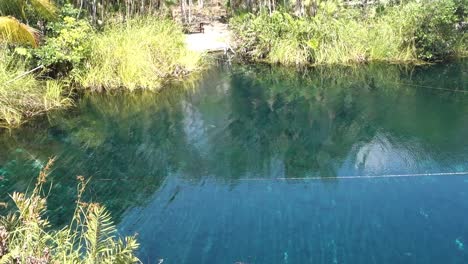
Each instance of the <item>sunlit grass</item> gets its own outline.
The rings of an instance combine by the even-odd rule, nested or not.
[[[372,6],[365,9],[344,7],[331,2],[321,3],[316,16],[302,17],[295,17],[286,12],[279,12],[254,14],[243,14],[233,18],[230,23],[234,32],[239,52],[247,58],[256,61],[287,65],[326,64],[348,64],[372,61],[403,62],[416,62],[444,60],[450,57],[462,57],[467,55],[466,35],[461,29],[456,30],[455,25],[459,18],[456,13],[457,1],[448,0],[430,4],[419,2],[413,2],[392,6]],[[335,8],[327,9],[327,4]]]
[[[27,120],[26,119],[47,111],[68,106],[72,104],[71,100],[65,92],[65,85],[59,81],[42,81],[37,79],[33,74],[29,74],[22,76],[28,69],[24,61],[16,58],[5,48],[0,53],[0,127],[17,127]]]
[[[124,24],[109,25],[102,33],[98,33],[90,39],[94,44],[91,56],[88,61],[88,65],[79,81],[83,87],[95,90],[104,90],[124,88],[129,90],[142,89],[156,90],[160,88],[165,80],[182,76],[194,71],[200,67],[201,55],[187,50],[184,44],[184,36],[180,28],[171,21],[152,18],[139,19],[131,20]]]

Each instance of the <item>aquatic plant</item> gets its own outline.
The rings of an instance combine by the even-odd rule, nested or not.
[[[140,247],[134,236],[122,238],[116,238],[116,230],[110,215],[104,207],[95,203],[87,203],[81,200],[88,181],[82,177],[78,177],[78,194],[74,214],[70,224],[60,229],[51,227],[45,215],[47,208],[47,197],[44,187],[54,161],[52,158],[39,174],[33,190],[29,194],[14,192],[11,197],[17,209],[16,211],[0,218],[0,263],[110,263],[140,263],[134,252]]]

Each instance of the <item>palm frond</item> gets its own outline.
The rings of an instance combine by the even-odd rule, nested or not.
[[[0,264],[8,264],[15,263],[15,258],[13,253],[10,252],[0,258]]]
[[[57,9],[53,2],[50,0],[29,0],[30,3],[33,7],[36,12],[42,17],[46,19],[53,20],[57,17]]]
[[[21,223],[20,218],[19,220],[18,214],[14,214],[10,213],[5,216],[1,216],[0,219],[0,226],[3,226],[6,230],[7,232],[11,232],[17,228]]]
[[[103,255],[109,251],[109,246],[113,241],[114,235],[116,231],[115,226],[114,226],[109,213],[105,208],[97,204],[90,204],[88,209],[88,213],[86,217],[86,231],[84,235],[86,243],[87,253],[87,259],[88,263],[99,263]]]
[[[0,16],[10,16],[21,17],[26,20],[25,14],[25,10],[24,12],[26,2],[24,1],[26,0],[1,0],[0,3]]]
[[[131,263],[141,263],[139,259],[135,257],[134,252],[139,248],[139,244],[136,239],[135,237],[125,237],[125,240],[119,239],[115,246],[110,248],[112,248],[113,249],[111,253],[106,260],[110,263],[124,264]]]
[[[29,44],[33,46],[33,47],[37,47],[39,40],[39,32],[35,29],[27,25],[22,23],[15,18],[10,16],[8,17],[0,17],[0,42],[4,42],[22,44]]]

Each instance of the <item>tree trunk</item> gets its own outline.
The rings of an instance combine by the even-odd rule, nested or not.
[[[93,0],[92,7],[92,24],[95,25],[96,25],[97,19],[97,0]]]
[[[304,4],[302,0],[296,0],[295,8],[295,12],[297,16],[302,17],[304,13]]]
[[[317,0],[313,0],[311,5],[310,14],[312,17],[316,17],[315,16],[317,13],[317,6],[318,8]]]
[[[192,21],[192,9],[191,11],[193,3],[193,1],[192,0],[188,0],[188,23],[190,24]]]
[[[183,21],[181,21],[184,25],[186,22],[186,15],[185,4],[185,0],[180,0],[181,16],[182,16],[181,20]]]

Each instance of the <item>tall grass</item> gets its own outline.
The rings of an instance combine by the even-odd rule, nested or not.
[[[47,199],[44,188],[53,160],[50,160],[40,173],[35,186],[31,193],[13,193],[11,197],[17,209],[14,213],[0,217],[0,263],[62,263],[66,264],[70,263],[113,263],[140,263],[135,253],[139,246],[135,237],[117,238],[117,232],[109,214],[104,207],[98,204],[84,202],[81,198],[88,182],[82,177],[78,177],[78,190],[77,205],[71,223],[62,229],[52,228],[44,215],[47,209],[46,203]]]
[[[346,64],[355,62],[376,61],[406,62],[442,60],[454,56],[466,56],[468,48],[466,41],[466,32],[456,28],[457,24],[467,20],[467,16],[463,4],[457,0],[438,0],[429,2],[421,1],[412,1],[393,6],[387,5],[372,6],[364,9],[360,8],[343,7],[333,2],[322,2],[318,8],[318,13],[313,17],[295,17],[287,13],[276,12],[272,14],[262,13],[257,15],[246,14],[235,17],[230,21],[231,26],[235,33],[238,49],[244,56],[255,61],[262,61],[289,65],[320,64]]]
[[[314,62],[318,64],[345,64],[353,62],[378,61],[382,61],[405,62],[418,60],[416,49],[414,42],[408,41],[410,38],[408,31],[412,30],[404,24],[410,22],[408,19],[407,8],[398,9],[394,8],[390,8],[386,14],[376,14],[375,10],[371,11],[364,17],[355,10],[348,10],[346,14],[336,18],[325,16],[320,14],[310,22],[314,24],[314,27],[317,32],[316,37],[318,44],[314,49]]]
[[[184,44],[184,36],[181,29],[171,21],[146,17],[130,20],[124,24],[116,24],[108,26],[102,33],[97,33],[90,39],[94,44],[88,64],[79,81],[82,86],[95,90],[124,88],[132,91],[136,89],[144,89],[155,90],[159,89],[164,81],[171,78],[176,78],[198,69],[201,59],[200,54],[188,51]]]
[[[28,68],[25,62],[17,58],[10,52],[5,47],[0,50],[0,127],[16,127],[23,123],[27,117],[32,117],[36,115],[56,108],[69,106],[72,102],[65,93],[65,87],[62,82],[53,80],[43,81],[39,80],[32,74],[28,74],[18,78],[26,72]]]

